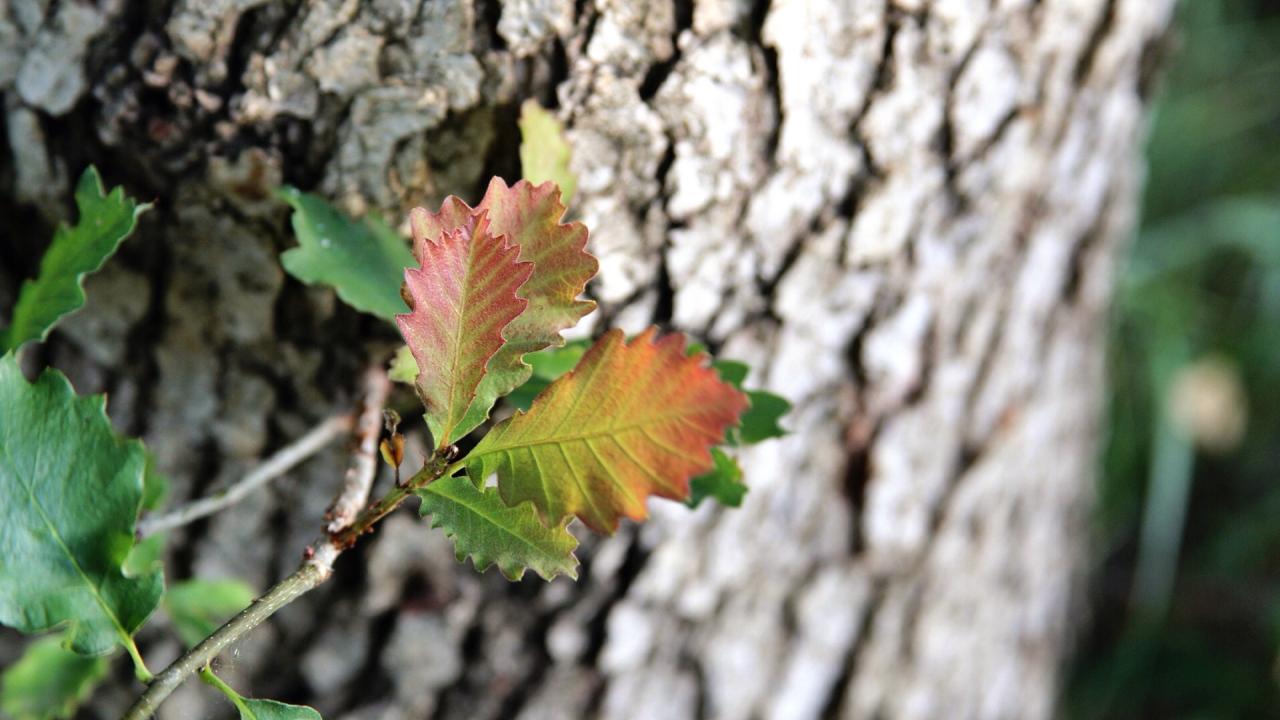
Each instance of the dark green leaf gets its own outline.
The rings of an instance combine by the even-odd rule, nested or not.
[[[0,708],[6,717],[16,720],[43,720],[49,718],[70,718],[107,673],[108,663],[105,658],[82,656],[63,647],[63,637],[56,635],[38,639],[28,647],[22,657],[14,664],[6,669],[0,679]]]
[[[46,370],[33,385],[26,382],[12,353],[0,360],[0,548],[5,548],[0,568],[0,622],[32,634],[66,623],[71,647],[82,654],[105,653],[118,641],[132,647],[131,636],[157,606],[163,590],[163,576],[158,570],[141,577],[128,577],[121,567],[134,545],[135,523],[142,499],[145,453],[140,442],[117,437],[106,416],[104,396],[76,397],[67,379],[55,370]]]
[[[526,502],[511,508],[504,504],[495,488],[480,489],[466,476],[437,479],[418,492],[422,500],[420,511],[424,515],[432,515],[432,527],[441,527],[454,540],[458,561],[470,555],[477,570],[482,572],[495,563],[509,580],[520,580],[526,568],[532,569],[548,581],[560,573],[576,579],[577,561],[573,554],[578,542],[562,525],[550,528],[543,525],[532,504]]]
[[[750,370],[749,366],[745,363],[733,360],[717,360],[712,363],[713,367],[724,381],[729,383],[738,389],[742,389],[742,386]]]
[[[711,452],[716,465],[710,472],[692,479],[690,496],[685,503],[691,508],[696,508],[705,498],[712,497],[724,506],[739,507],[748,489],[742,482],[742,471],[735,459],[731,458],[719,448],[713,448]]]
[[[392,321],[395,315],[409,311],[399,293],[405,268],[416,264],[406,240],[378,219],[351,220],[317,196],[301,192],[293,188],[284,188],[279,195],[295,209],[291,221],[300,246],[285,251],[281,256],[283,267],[293,276],[307,284],[323,284],[333,287],[342,300],[356,309]]]
[[[256,595],[252,588],[241,581],[232,579],[216,580],[193,579],[177,584],[167,590],[163,600],[165,611],[182,641],[189,647],[194,646],[211,634],[225,622],[252,602]]]
[[[738,435],[742,444],[754,444],[770,438],[783,437],[787,432],[778,424],[781,417],[791,410],[791,405],[786,399],[765,391],[746,391],[751,404],[749,409],[742,415]]]
[[[0,331],[0,353],[33,340],[43,340],[59,319],[84,305],[83,277],[97,271],[134,229],[138,216],[150,207],[125,196],[122,188],[118,187],[106,194],[96,169],[91,166],[80,177],[75,196],[80,218],[75,226],[60,225],[48,250],[42,258],[38,277],[23,284],[10,326]]]

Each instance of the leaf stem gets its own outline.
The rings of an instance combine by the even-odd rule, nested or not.
[[[134,665],[135,675],[139,680],[145,683],[149,683],[154,677],[146,665],[132,636],[126,635],[122,639],[122,643],[130,656]]]
[[[200,669],[199,674],[201,680],[207,684],[212,686],[222,692],[237,709],[243,715],[247,714],[253,715],[241,695],[218,677],[210,668],[206,666]]]

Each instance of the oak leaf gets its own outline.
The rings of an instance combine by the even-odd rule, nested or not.
[[[507,242],[506,237],[491,234],[487,218],[481,213],[470,222],[418,247],[421,267],[405,271],[405,295],[412,310],[395,318],[419,369],[415,386],[426,407],[427,424],[440,447],[448,446],[483,421],[484,417],[467,421],[466,415],[487,372],[487,365],[504,344],[504,330],[530,303],[515,293],[529,278],[535,267],[528,262],[516,262],[520,250]]]
[[[565,343],[559,332],[573,326],[596,306],[594,302],[577,298],[598,269],[597,260],[585,251],[588,230],[580,223],[560,223],[565,210],[558,189],[550,182],[535,186],[525,180],[508,187],[500,178],[494,178],[480,204],[474,209],[456,197],[447,198],[437,213],[415,208],[410,217],[415,255],[421,264],[426,264],[429,246],[448,234],[461,230],[471,233],[481,217],[487,218],[490,235],[503,236],[519,249],[518,262],[534,264],[532,273],[515,294],[529,305],[502,330],[505,343],[489,360],[486,371],[458,427],[472,429],[486,420],[495,402],[528,380],[533,370],[523,359],[526,354]]]
[[[531,500],[551,527],[574,515],[598,532],[613,533],[622,517],[640,520],[647,516],[645,501],[650,494],[681,501],[689,497],[689,479],[713,469],[710,447],[718,444],[748,405],[746,397],[707,366],[705,354],[685,356],[685,336],[675,332],[657,340],[652,327],[628,343],[620,330],[610,330],[585,354],[576,369],[552,383],[535,401],[527,413],[520,411],[492,429],[464,460],[471,477],[481,480],[496,472],[501,496],[508,506]]]

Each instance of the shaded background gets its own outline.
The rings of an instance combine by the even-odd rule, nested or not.
[[[1189,0],[1181,4],[1161,96],[1153,118],[1142,226],[1121,269],[1110,349],[1110,418],[1097,511],[1096,562],[1091,586],[1092,624],[1073,662],[1066,706],[1071,717],[1280,717],[1280,4],[1270,0]]]

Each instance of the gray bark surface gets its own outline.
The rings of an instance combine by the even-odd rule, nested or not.
[[[0,78],[6,134],[0,158],[0,208],[12,221],[0,254],[0,311],[6,311],[22,275],[33,271],[49,223],[67,214],[68,185],[87,162],[157,206],[118,257],[88,283],[90,303],[37,352],[86,392],[107,392],[117,426],[145,438],[182,501],[217,489],[336,409],[353,406],[365,362],[394,345],[394,330],[284,276],[276,256],[291,244],[285,208],[268,194],[282,180],[326,194],[352,213],[378,210],[393,218],[454,192],[474,201],[489,175],[518,176],[516,111],[527,96],[554,107],[567,126],[580,184],[574,211],[589,227],[602,272],[589,291],[602,305],[587,325],[636,330],[653,321],[689,332],[756,369],[751,380],[795,401],[788,437],[742,453],[751,490],[741,511],[652,503],[653,521],[606,539],[584,538],[582,581],[510,583],[456,564],[447,539],[405,510],[339,563],[335,579],[258,630],[224,658],[223,677],[247,694],[313,704],[329,718],[1038,718],[1052,715],[1081,585],[1102,383],[1102,342],[1114,250],[1133,222],[1148,73],[1171,11],[1170,0],[714,0],[645,3],[622,0],[320,0],[284,3],[259,0],[0,0]],[[337,446],[246,503],[170,536],[168,578],[240,576],[262,590],[293,567],[341,480],[347,451]],[[220,698],[192,681],[164,706],[162,718],[225,717]],[[137,692],[120,665],[120,681],[95,695],[90,716],[114,717]],[[140,639],[149,664],[159,669],[180,651],[160,621]],[[5,634],[4,659],[19,646]]]

